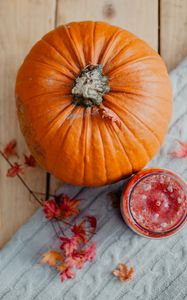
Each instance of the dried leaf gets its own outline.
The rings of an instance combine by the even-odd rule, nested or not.
[[[80,200],[75,200],[77,199],[71,200],[68,195],[63,194],[62,197],[62,201],[59,206],[60,206],[61,214],[61,216],[65,218],[67,217],[71,217],[76,215],[79,214],[80,210],[76,207],[80,204]]]
[[[92,244],[88,246],[85,250],[85,256],[86,260],[91,262],[95,257],[96,253],[96,241],[95,241],[91,243]]]
[[[62,282],[67,279],[71,279],[75,278],[75,273],[71,271],[71,267],[66,264],[64,264],[60,266],[59,265],[58,269],[60,272],[60,277]]]
[[[128,269],[127,265],[126,265],[122,263],[121,262],[118,266],[118,269],[116,269],[113,271],[113,275],[117,277],[120,281],[124,282],[125,281],[131,280],[132,278],[132,276],[134,272],[134,268],[132,266],[128,271]]]
[[[44,201],[43,208],[44,213],[47,219],[50,220],[54,218],[58,218],[60,215],[60,210],[54,199],[52,199]]]
[[[180,143],[180,148],[174,150],[169,153],[172,157],[181,158],[187,157],[187,143],[183,142],[178,140],[179,145]]]
[[[84,264],[86,259],[85,252],[82,250],[79,251],[75,250],[67,257],[67,259],[66,260],[69,266],[74,267],[78,269],[81,269],[82,268]]]
[[[103,119],[107,119],[112,123],[116,123],[120,129],[122,124],[120,119],[111,109],[104,107],[101,108],[99,108],[98,111],[100,115]]]
[[[12,167],[8,169],[7,173],[7,177],[14,177],[19,174],[23,174],[23,169],[21,165],[16,162],[12,165]]]
[[[93,216],[87,216],[83,219],[87,222],[88,222],[91,228],[90,233],[91,233],[95,234],[96,232],[97,223],[97,219]]]
[[[68,256],[75,250],[76,250],[79,244],[79,242],[80,242],[78,237],[76,236],[74,236],[70,238],[68,237],[60,237],[60,239],[62,243],[60,247],[63,251],[64,249],[65,254]]]
[[[17,156],[18,158],[17,150],[16,152],[16,147],[17,143],[15,139],[14,139],[10,141],[5,147],[3,151],[4,155],[8,158],[12,156]]]
[[[35,159],[32,155],[26,156],[28,155],[24,154],[24,158],[25,160],[24,164],[30,167],[36,167],[37,163],[36,165],[36,160]]]
[[[42,254],[43,257],[41,261],[39,262],[43,264],[48,264],[50,266],[54,267],[58,267],[57,263],[62,263],[64,262],[64,258],[60,252],[56,251],[49,251]]]
[[[78,224],[73,225],[72,229],[71,230],[74,234],[75,236],[79,238],[80,241],[85,244],[87,243],[87,239],[85,226],[85,222],[83,221],[82,221],[77,225]]]

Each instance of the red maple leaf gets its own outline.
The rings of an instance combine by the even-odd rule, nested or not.
[[[60,215],[60,210],[54,199],[52,199],[44,201],[43,210],[46,217],[46,218],[50,220],[54,218],[58,218]]]
[[[14,177],[19,174],[23,174],[23,167],[19,164],[16,162],[12,165],[12,167],[8,169],[7,173],[7,177]]]
[[[181,158],[187,157],[187,143],[183,142],[178,140],[178,144],[179,143],[181,147],[170,152],[170,154],[172,157]]]
[[[71,230],[74,234],[77,238],[78,237],[81,242],[85,244],[87,243],[87,239],[85,225],[85,223],[86,222],[82,221],[77,225],[78,224],[74,224]]]
[[[83,250],[78,251],[74,250],[67,258],[66,260],[69,266],[74,267],[78,269],[81,269],[83,266],[85,262],[85,252]]]
[[[65,264],[60,265],[57,269],[60,271],[60,277],[62,282],[67,279],[71,279],[75,278],[75,274],[76,273],[72,272],[71,268],[72,269],[69,265]]]
[[[87,216],[84,218],[85,222],[88,222],[91,228],[90,233],[91,233],[95,234],[97,225],[97,219],[93,216]]]
[[[80,210],[76,207],[80,204],[80,200],[73,199],[75,200],[70,199],[68,195],[63,194],[62,196],[62,200],[59,206],[61,211],[61,216],[66,218],[67,217],[75,216],[75,215],[79,214]]]
[[[117,269],[113,271],[113,275],[117,277],[120,281],[127,281],[132,279],[132,276],[134,272],[134,268],[132,266],[128,271],[128,268],[126,264],[121,263],[118,265],[118,269]]]
[[[8,158],[12,156],[17,156],[18,158],[17,150],[16,152],[16,147],[17,143],[15,139],[14,139],[10,141],[5,147],[3,151],[4,155]]]
[[[62,242],[61,246],[59,247],[63,250],[64,250],[65,253],[68,257],[76,248],[77,250],[77,248],[79,244],[79,238],[76,236],[74,236],[70,238],[68,237],[60,237],[60,239]]]
[[[85,249],[85,256],[86,260],[91,261],[95,258],[96,252],[96,241],[95,241]]]
[[[36,162],[35,158],[30,154],[28,157],[25,153],[24,156],[25,161],[24,164],[30,167],[36,167]]]

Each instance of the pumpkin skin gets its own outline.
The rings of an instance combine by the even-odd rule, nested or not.
[[[157,152],[161,145],[167,132],[172,110],[172,94],[167,72],[164,64],[160,56],[144,42],[128,31],[102,22],[84,21],[86,22],[74,22],[57,28],[47,34],[35,44],[25,59],[18,72],[16,84],[16,93],[17,111],[21,129],[31,152],[41,166],[61,180],[76,185],[98,186],[114,182],[142,169]],[[72,91],[76,79],[87,65],[103,65],[103,76],[107,76],[110,89],[103,97],[102,107],[109,109],[120,119],[121,126],[116,122],[110,122],[95,111],[95,106],[88,107],[74,105]]]

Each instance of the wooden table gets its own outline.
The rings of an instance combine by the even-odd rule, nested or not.
[[[18,125],[16,114],[14,91],[16,72],[24,57],[32,45],[45,33],[60,24],[75,20],[76,21],[88,19],[97,20],[103,20],[123,27],[133,32],[143,39],[147,41],[154,49],[158,50],[165,61],[169,71],[175,67],[187,53],[187,0],[67,0],[1,0],[0,3],[0,143],[1,149],[11,138],[16,138],[18,143],[18,149],[20,154],[28,151],[26,147]],[[11,179],[6,177],[8,166],[7,162],[0,156],[0,248],[4,245],[21,225],[31,216],[37,207],[36,203],[30,196],[28,191],[22,183],[17,178]],[[26,171],[23,178],[32,190],[39,192],[45,193],[48,188],[51,192],[58,186],[58,181],[51,177],[47,177],[45,172],[38,168],[33,170]]]

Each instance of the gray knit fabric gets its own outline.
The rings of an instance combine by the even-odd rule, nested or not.
[[[66,185],[61,187],[61,191],[72,196],[78,194],[78,198],[81,198],[81,215],[96,215],[98,222],[97,235],[93,238],[97,241],[97,255],[94,263],[87,263],[83,269],[77,271],[75,279],[61,283],[58,274],[47,266],[39,264],[40,254],[52,247],[56,240],[52,226],[45,218],[40,208],[28,223],[23,226],[0,253],[0,299],[7,300],[29,300],[33,299],[42,300],[132,300],[136,299],[143,300],[178,300],[187,299],[187,226],[178,234],[172,237],[161,240],[146,239],[137,235],[127,228],[120,215],[119,210],[112,207],[109,192],[121,188],[124,182],[122,181],[116,184],[99,188],[82,188]],[[184,60],[170,75],[174,91],[174,115],[168,136],[160,152],[150,165],[164,167],[175,171],[187,181],[187,159],[171,159],[167,153],[176,146],[176,139],[187,140],[187,60]],[[124,262],[135,267],[135,274],[132,281],[123,283],[119,282],[111,273],[119,262]]]

